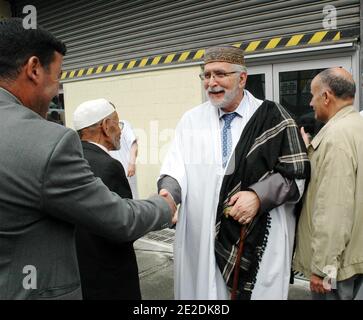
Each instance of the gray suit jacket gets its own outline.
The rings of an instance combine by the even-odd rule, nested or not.
[[[145,200],[126,200],[111,192],[90,170],[88,163],[83,157],[80,140],[76,132],[55,123],[46,121],[37,114],[25,107],[9,92],[0,87],[0,278],[0,299],[81,299],[80,281],[75,248],[74,233],[75,225],[82,226],[92,232],[117,242],[132,241],[150,231],[160,229],[169,225],[171,218],[171,212],[165,201],[158,196]]]

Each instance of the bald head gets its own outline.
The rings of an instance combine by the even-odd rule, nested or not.
[[[320,82],[321,86],[325,87],[331,90],[335,97],[342,100],[349,100],[354,99],[355,95],[356,88],[355,83],[352,76],[348,71],[343,68],[335,67],[337,68],[330,68],[323,71],[316,76],[316,80]]]

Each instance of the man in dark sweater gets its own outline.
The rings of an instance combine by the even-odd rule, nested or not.
[[[76,228],[76,242],[80,273],[83,298],[88,300],[115,299],[141,299],[137,262],[132,242],[116,243],[108,239],[91,233],[82,228]],[[96,177],[99,177],[108,188],[123,198],[133,199],[131,190],[121,163],[110,156],[109,150],[119,150],[121,132],[118,115],[113,105],[103,98],[85,102],[78,106],[74,113],[74,125],[81,139],[84,155]],[[107,215],[107,211],[98,213],[102,215]]]

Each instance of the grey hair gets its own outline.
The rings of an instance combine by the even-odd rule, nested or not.
[[[107,117],[87,127],[81,129],[77,131],[78,134],[80,138],[82,138],[84,134],[85,129],[86,130],[90,130],[88,131],[94,132],[97,128],[98,127],[102,124],[103,120],[107,118]]]
[[[327,86],[333,93],[336,97],[345,100],[345,99],[354,98],[356,90],[356,86],[353,80],[342,76],[336,73],[332,69],[327,69],[318,74],[322,85]]]
[[[237,64],[232,64],[233,68],[234,71],[241,72],[246,72],[247,74],[247,70],[246,66],[241,65]]]

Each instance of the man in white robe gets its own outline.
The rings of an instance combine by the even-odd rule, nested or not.
[[[234,152],[229,155],[228,164],[223,168],[221,151],[222,147],[221,132],[224,123],[223,114],[236,112],[237,114],[231,123],[232,150],[234,150],[245,126],[263,102],[244,89],[247,77],[242,50],[229,47],[217,47],[206,51],[204,71],[201,75],[209,101],[185,113],[176,128],[175,138],[162,166],[158,185],[159,189],[164,188],[171,192],[176,203],[181,203],[174,246],[174,293],[176,299],[230,299],[230,291],[216,262],[215,249],[216,225],[216,215],[220,192],[224,176],[233,173],[235,166]],[[230,216],[241,224],[247,224],[251,222],[262,205],[270,209],[271,221],[267,245],[260,264],[251,299],[287,299],[290,276],[290,271],[295,227],[294,202],[298,201],[303,191],[304,180],[293,180],[282,177],[279,173],[268,172],[264,180],[257,182],[249,191],[238,192],[231,201],[233,206]]]
[[[132,192],[133,199],[139,199],[137,184],[136,171],[136,161],[138,150],[138,145],[136,136],[134,132],[130,123],[125,120],[120,121],[120,126],[122,129],[122,133],[120,141],[120,150],[111,151],[110,154],[113,158],[121,162],[123,167]]]

